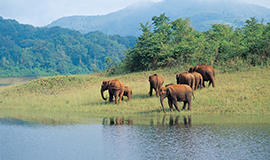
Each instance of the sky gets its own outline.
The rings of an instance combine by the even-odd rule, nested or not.
[[[128,6],[135,3],[139,3],[142,1],[153,1],[157,2],[162,0],[0,0],[0,15],[5,19],[14,19],[20,23],[24,24],[28,24],[41,27],[49,24],[53,21],[59,18],[68,16],[79,15],[87,15],[85,16],[94,15],[103,15],[123,9]],[[270,8],[270,0],[238,0],[241,1],[248,2],[264,6],[265,7]],[[219,1],[217,0],[209,0],[212,1]]]

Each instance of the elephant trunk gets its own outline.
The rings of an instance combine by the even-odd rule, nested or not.
[[[105,90],[104,91],[102,87],[101,89],[100,92],[101,90],[101,95],[104,100],[106,100],[108,99],[104,97],[103,93]]]
[[[160,96],[160,102],[162,106],[164,112],[166,115],[166,113],[163,102],[164,98],[164,96]]]

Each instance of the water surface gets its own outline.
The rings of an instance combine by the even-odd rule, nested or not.
[[[269,117],[237,116],[227,116],[165,115],[152,116],[148,115],[136,116],[104,116],[59,114],[52,115],[22,114],[15,113],[13,117],[11,112],[5,116],[2,114],[0,120],[0,128],[1,132],[0,141],[1,142],[0,149],[1,160],[36,159],[269,159],[270,155],[270,127]]]

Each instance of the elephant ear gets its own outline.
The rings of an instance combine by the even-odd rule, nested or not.
[[[172,88],[171,87],[167,87],[166,91],[167,95],[166,93],[167,96],[171,94]]]
[[[104,80],[102,83],[102,87],[106,85],[106,81]]]
[[[108,85],[108,83],[109,81],[104,80],[103,83],[103,85]]]
[[[170,95],[175,93],[175,90],[173,86],[169,86],[168,88],[167,86],[167,95]]]
[[[110,80],[108,81],[104,80],[102,86],[104,86],[104,88],[107,88],[110,82]]]
[[[178,74],[180,73],[176,74],[176,79],[178,79],[180,74]]]

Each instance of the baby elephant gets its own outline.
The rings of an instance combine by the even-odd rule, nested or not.
[[[123,96],[125,96],[129,99],[127,100],[131,100],[132,94],[132,90],[127,86],[125,86],[124,91],[124,92]],[[121,98],[123,99],[123,97]]]
[[[173,111],[173,107],[172,105],[173,103],[175,107],[180,113],[180,110],[178,106],[177,101],[182,102],[184,102],[183,109],[182,107],[183,111],[186,107],[186,103],[188,103],[188,110],[191,110],[191,103],[192,95],[195,99],[194,92],[191,87],[185,84],[179,84],[177,85],[173,84],[169,84],[171,85],[167,85],[167,87],[163,87],[159,90],[160,96],[160,101],[164,112],[166,115],[166,112],[164,108],[163,101],[167,96],[168,100],[168,103],[171,111]]]

